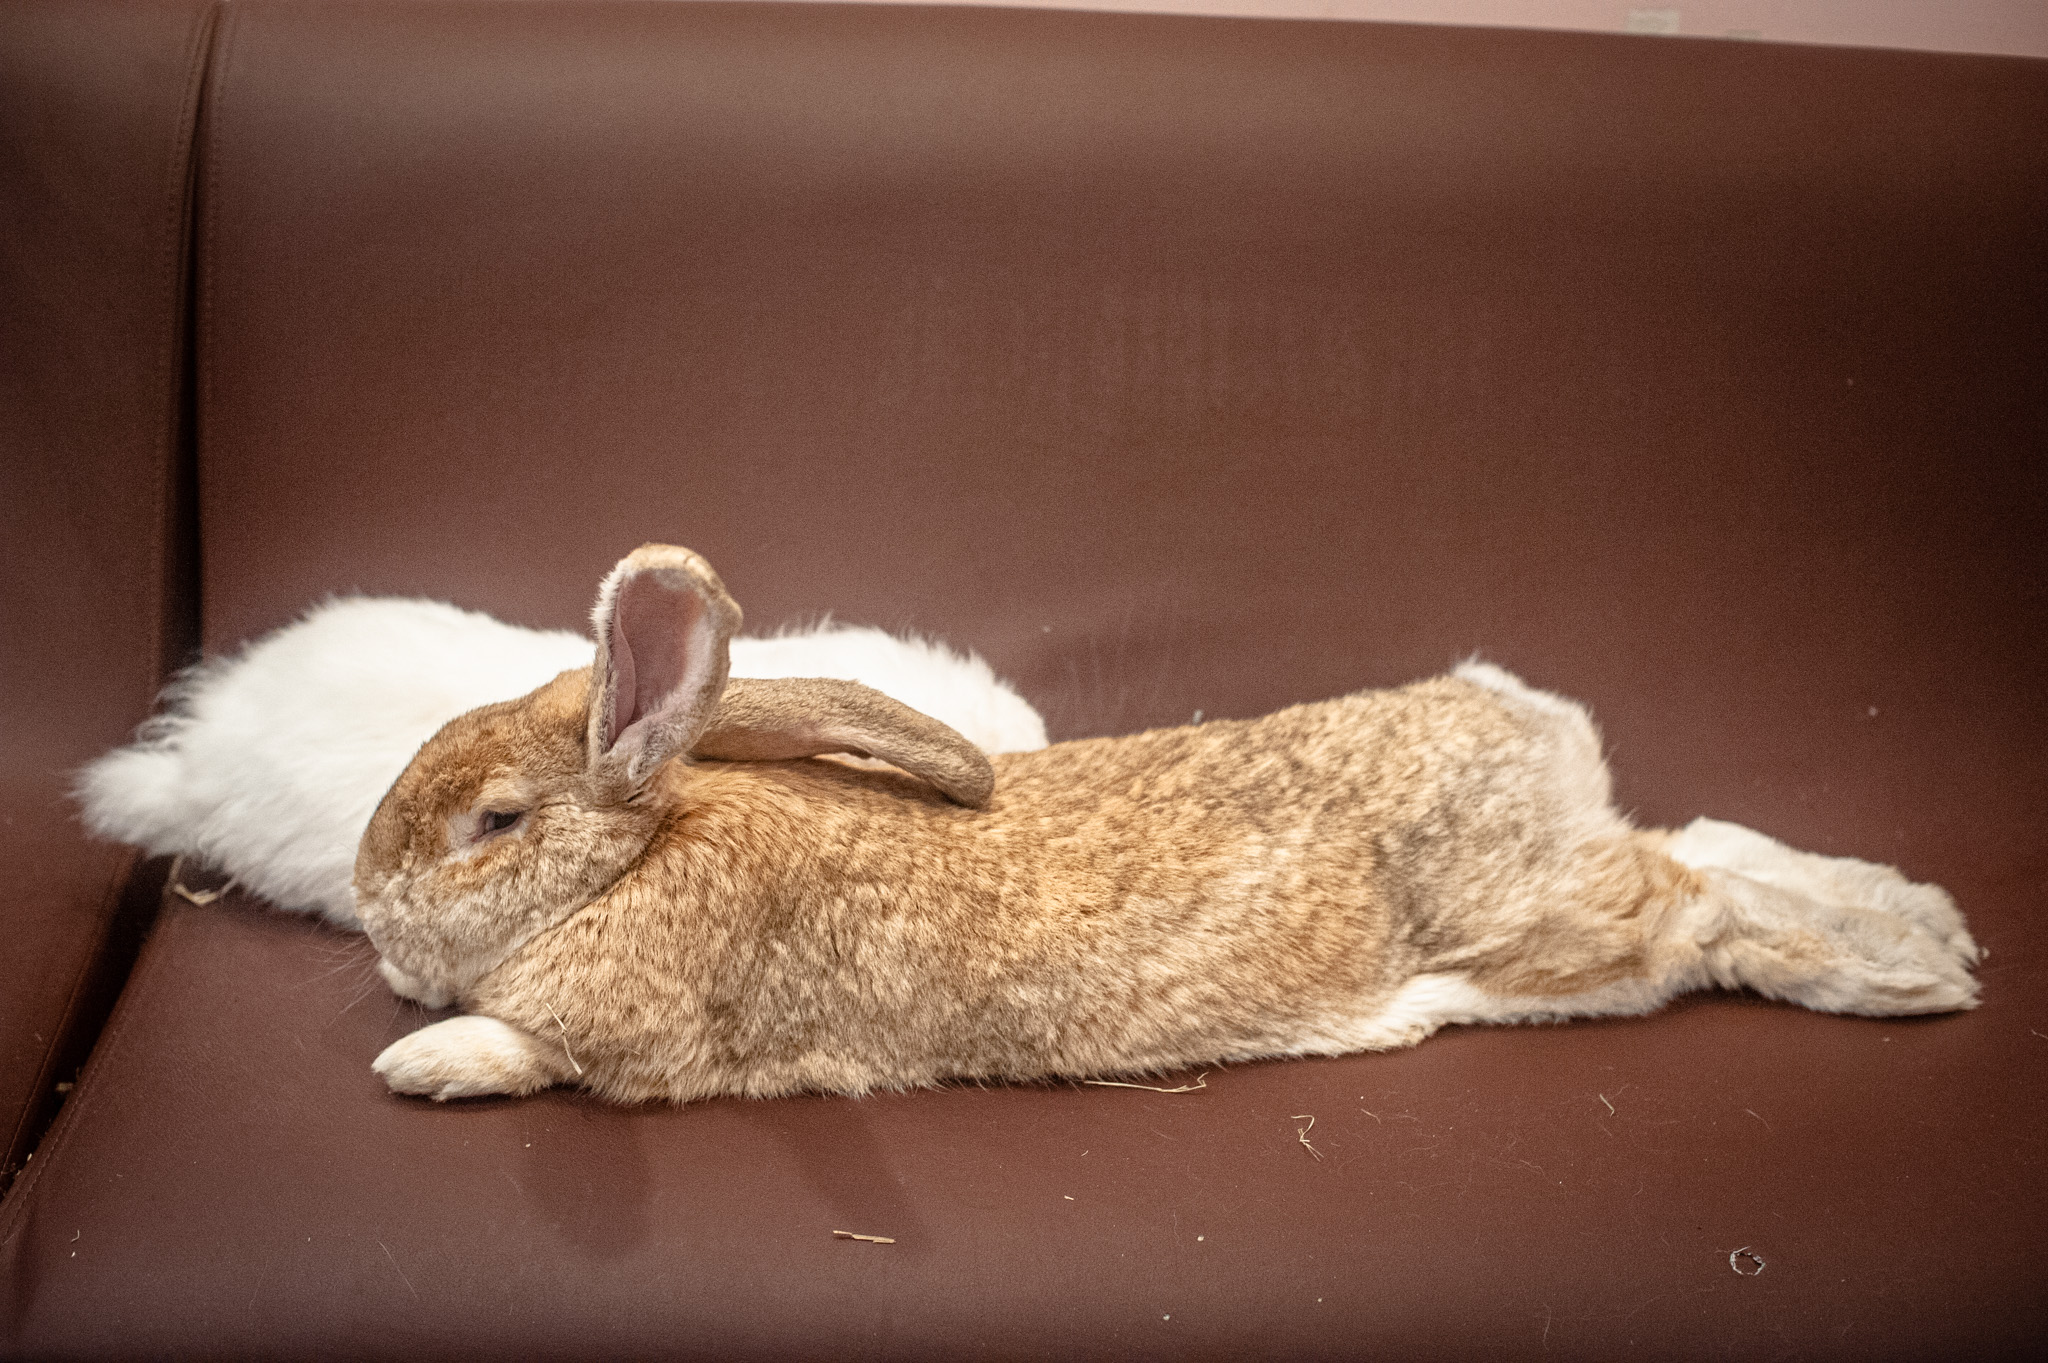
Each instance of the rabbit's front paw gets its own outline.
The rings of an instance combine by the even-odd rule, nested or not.
[[[387,1047],[373,1062],[371,1069],[385,1079],[393,1092],[431,1097],[438,1102],[457,1097],[531,1093],[562,1078],[545,1044],[527,1033],[487,1016],[469,1015],[437,1023],[414,1032]]]

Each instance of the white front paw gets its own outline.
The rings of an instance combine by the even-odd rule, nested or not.
[[[373,1061],[372,1068],[397,1093],[427,1096],[439,1101],[457,1097],[529,1093],[553,1083],[557,1077],[542,1046],[532,1036],[489,1016],[467,1015],[424,1027],[390,1045]]]

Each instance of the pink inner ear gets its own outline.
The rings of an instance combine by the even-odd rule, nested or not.
[[[610,658],[614,703],[607,745],[613,745],[632,724],[653,713],[684,683],[689,667],[688,647],[707,609],[704,601],[693,592],[666,587],[652,574],[642,573],[623,581],[615,601],[611,627]]]

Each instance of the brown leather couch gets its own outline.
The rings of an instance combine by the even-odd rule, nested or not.
[[[2048,553],[2048,62],[1624,37],[994,10],[730,4],[14,0],[0,9],[0,555],[4,555],[0,1088],[12,1185],[0,1210],[0,1353],[10,1358],[1992,1358],[2028,1356],[2048,1334],[2048,937],[2043,934]],[[1409,1052],[1227,1067],[1178,1094],[1056,1084],[619,1110],[570,1093],[442,1106],[390,1097],[368,1061],[424,1017],[375,982],[364,943],[245,898],[162,897],[165,870],[79,834],[65,773],[126,736],[193,645],[226,651],[336,589],[438,595],[537,626],[578,624],[601,570],[646,538],[700,548],[761,626],[818,614],[934,632],[989,656],[1068,737],[1235,714],[1429,674],[1475,651],[1592,704],[1613,751],[1623,803],[1649,824],[1712,814],[1949,885],[1990,953],[1978,1012],[1904,1022],[1832,1017],[1732,995],[1690,997],[1649,1019],[1448,1032]]]

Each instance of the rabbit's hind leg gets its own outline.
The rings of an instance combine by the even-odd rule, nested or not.
[[[1359,1029],[1360,1045],[1373,1048],[1410,1044],[1446,1024],[1500,1024],[1562,1021],[1577,1017],[1642,1015],[1654,1011],[1673,996],[1714,983],[1698,939],[1714,935],[1725,912],[1702,889],[1700,877],[1662,853],[1656,836],[1631,831],[1543,869],[1543,889],[1531,900],[1505,910],[1500,905],[1453,950],[1427,961],[1423,970],[1405,980]]]
[[[1804,890],[1715,866],[1695,867],[1703,885],[1702,914],[1694,915],[1690,929],[1712,981],[1727,988],[1746,987],[1759,993],[1823,1011],[1879,1016],[1950,1011],[1976,1006],[1978,987],[1968,970],[1969,956],[1910,915],[1887,908],[1830,902]]]
[[[1897,916],[1932,933],[1964,964],[1974,963],[1982,956],[1951,896],[1938,885],[1912,882],[1892,867],[1846,857],[1830,857],[1800,851],[1743,826],[1701,817],[1673,835],[1665,850],[1675,859],[1690,867],[1722,869],[1833,905],[1868,909]]]
[[[1610,845],[1606,854],[1577,860],[1556,912],[1536,913],[1496,939],[1485,955],[1409,978],[1370,1020],[1361,1044],[1375,1047],[1408,1044],[1446,1024],[1521,1022],[1649,1013],[1677,994],[1711,986],[1742,988],[1823,1011],[1882,1016],[1974,1008],[1979,988],[1967,969],[1976,952],[1951,901],[1938,887],[1915,885],[1888,868],[1800,853],[1736,825],[1695,825],[1677,836],[1639,832]]]

